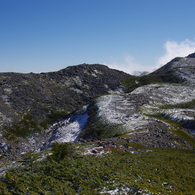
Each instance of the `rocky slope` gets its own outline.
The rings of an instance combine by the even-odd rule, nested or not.
[[[1,129],[0,150],[2,158],[2,163],[8,160],[12,160],[22,155],[29,150],[35,151],[39,151],[51,146],[55,142],[59,143],[80,140],[80,141],[93,140],[106,144],[108,142],[129,142],[144,145],[148,147],[162,147],[190,149],[194,149],[195,111],[195,62],[194,53],[185,58],[176,58],[158,70],[150,74],[139,77],[134,77],[116,70],[112,70],[105,66],[101,65],[84,65],[69,67],[63,70],[57,72],[37,74],[27,74],[5,73],[0,75],[1,83],[0,99],[1,125]],[[78,110],[68,115],[66,114],[76,109]],[[11,123],[14,119],[18,123]],[[65,119],[59,121],[60,117]],[[121,82],[127,79],[122,85]],[[121,90],[124,89],[126,93]]]
[[[30,112],[37,123],[44,120],[46,115],[54,109],[57,110],[65,110],[69,112],[75,110],[78,106],[82,105],[88,101],[95,96],[105,94],[112,90],[116,89],[120,84],[123,80],[129,77],[129,75],[123,72],[115,70],[110,69],[106,66],[95,64],[97,65],[90,65],[85,64],[77,66],[72,66],[59,71],[55,72],[36,74],[32,73],[28,74],[12,73],[0,73],[0,117],[1,123],[4,121],[16,120],[21,117],[16,113],[20,112],[23,113]]]
[[[144,77],[144,80],[146,84],[141,81],[141,85],[136,84],[143,78],[138,77],[131,79],[129,85],[135,84],[135,89],[128,93],[117,92],[98,97],[92,103],[88,105],[83,114],[79,115],[79,117],[83,117],[85,125],[81,124],[82,128],[77,128],[77,131],[72,131],[72,133],[76,132],[80,132],[78,138],[82,140],[81,138],[92,140],[113,137],[117,136],[124,137],[126,141],[151,147],[189,148],[193,150],[194,144],[195,116],[195,95],[194,78],[195,62],[191,55],[185,58],[180,58],[179,63],[175,59],[163,67],[148,76]],[[62,135],[61,130],[63,129],[56,126],[55,131]],[[73,122],[78,121],[77,119],[78,115],[75,115]],[[61,140],[53,138],[52,142],[55,141],[61,142]],[[154,79],[153,75],[159,75],[158,79]],[[51,145],[51,140],[47,143]],[[171,77],[167,79],[165,76]],[[49,132],[53,132],[51,128]],[[147,84],[152,82],[154,84]],[[165,81],[162,79],[166,78]]]
[[[164,66],[152,73],[153,74],[161,74],[165,72],[172,71],[174,71],[175,75],[179,76],[186,80],[186,84],[195,84],[195,67],[194,69],[195,61],[195,53],[189,55],[188,56],[183,58],[179,57],[176,58],[171,61]]]
[[[56,121],[65,117],[69,113],[81,106],[87,103],[90,99],[102,94],[106,94],[115,89],[121,84],[120,83],[131,76],[121,71],[110,69],[106,66],[97,64],[91,65],[83,64],[76,66],[71,66],[59,71],[46,73],[36,74],[32,73],[28,74],[12,73],[0,73],[0,149],[1,155],[8,159],[12,158],[13,159],[17,157],[21,154],[29,150],[36,150],[40,148],[45,140],[46,139],[45,130]],[[33,135],[33,140],[28,136]]]

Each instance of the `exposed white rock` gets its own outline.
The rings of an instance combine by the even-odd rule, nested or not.
[[[160,84],[150,84],[152,85],[148,85],[140,87],[134,90],[131,94],[145,94],[143,95],[148,96],[152,99],[153,103],[159,104],[166,103],[173,104],[187,102],[192,100],[195,99],[195,87],[189,86],[176,85]]]
[[[126,95],[122,95],[112,94],[113,95],[108,95],[99,97],[97,100],[97,106],[99,107],[99,111],[98,114],[109,122],[109,123],[120,124],[128,131],[133,131],[137,129],[142,129],[144,125],[148,123],[148,117],[144,116],[143,116],[141,112],[135,108],[134,100],[129,99],[124,96]]]
[[[10,88],[4,88],[4,92],[8,94],[11,94],[12,93],[12,89]]]
[[[10,119],[0,112],[0,122],[10,122],[12,120]],[[1,124],[0,123],[0,125],[1,125]]]
[[[66,87],[71,87],[69,86],[73,85],[73,83],[71,79],[67,79],[65,83]]]
[[[98,76],[94,73],[91,73],[91,76],[96,77]]]
[[[172,104],[188,102],[195,99],[195,88],[191,86],[174,85],[158,84],[152,84],[144,86],[138,88],[129,94],[114,94],[102,96],[97,99],[96,103],[99,109],[98,113],[100,117],[104,118],[107,122],[115,124],[121,124],[126,130],[128,132],[139,130],[145,131],[145,126],[153,119],[147,115],[159,114],[158,113],[167,115],[174,120],[179,120],[177,121],[186,120],[194,120],[195,111],[191,109],[160,109],[159,106],[163,104]],[[140,99],[139,101],[139,95],[142,96],[148,99],[148,103],[143,103],[143,105],[139,105]],[[138,99],[136,99],[135,95],[138,95],[137,97]]]
[[[87,122],[88,118],[87,110],[88,104],[81,109],[76,112],[77,113],[73,115],[69,118],[62,121],[56,123],[51,126],[47,131],[46,140],[43,144],[42,149],[51,146],[52,143],[56,142],[58,143],[71,142],[76,140],[82,129],[83,129]]]
[[[82,90],[75,88],[71,87],[73,88],[69,88],[72,90],[76,92],[77,93],[82,94],[84,92]]]
[[[6,95],[2,95],[1,97],[4,102],[7,103],[9,102],[9,97]]]
[[[172,118],[174,120],[180,121],[187,120],[195,120],[195,110],[187,109],[165,109],[162,111],[165,115],[169,115],[171,119]]]
[[[94,68],[94,72],[97,74],[102,74],[102,72],[95,69]]]
[[[77,138],[80,132],[86,123],[88,118],[88,114],[86,112],[86,114],[75,116],[73,116],[60,123],[60,127],[57,128],[55,134],[51,143],[56,142],[61,143],[75,141]],[[55,125],[58,126],[58,124]],[[55,126],[54,127],[55,129]]]
[[[106,188],[103,188],[105,189],[101,192],[99,193],[114,195],[118,194],[121,195],[119,194],[123,195],[122,194],[126,195],[133,191],[131,188],[127,187],[116,187],[115,189],[111,190],[106,190]],[[144,195],[148,195],[146,194],[144,193]],[[119,186],[121,186],[120,183]],[[115,182],[114,180],[113,182]]]
[[[82,82],[79,76],[75,76],[77,77],[73,77],[71,78],[77,85],[82,86]]]

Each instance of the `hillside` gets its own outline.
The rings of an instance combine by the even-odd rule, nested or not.
[[[108,93],[108,92],[117,88],[123,80],[129,77],[129,75],[120,71],[112,70],[105,66],[96,64],[97,65],[91,65],[83,64],[76,66],[71,66],[59,71],[46,73],[36,74],[32,73],[28,74],[12,73],[0,73],[0,106],[2,122],[12,120],[16,120],[21,117],[17,113],[19,112],[24,113],[28,112],[32,115],[33,119],[37,122],[44,120],[49,112],[63,110],[70,112],[74,110],[88,101],[92,98],[96,96]]]
[[[186,58],[180,58],[180,61],[188,61],[188,64],[175,64],[175,60],[172,61],[158,70],[148,75],[140,77],[131,77],[124,82],[123,83],[123,87],[126,93],[117,92],[98,97],[94,99],[87,105],[79,110],[69,118],[62,122],[56,124],[48,130],[48,138],[46,142],[46,146],[51,146],[52,142],[57,142],[62,143],[68,136],[70,141],[73,141],[79,138],[81,140],[86,140],[102,139],[114,137],[123,137],[129,142],[143,145],[149,147],[163,147],[183,149],[193,149],[195,146],[194,138],[195,124],[195,91],[193,74],[194,74],[195,65],[194,60],[188,57]],[[178,69],[179,71],[182,67],[186,67],[183,71],[187,72],[189,67],[192,74],[179,74]]]
[[[1,162],[0,173],[2,177],[0,189],[5,193],[19,193],[57,194],[62,192],[66,194],[167,194],[193,194],[195,182],[193,166],[195,162],[194,154],[195,142],[195,56],[192,54],[184,58],[176,58],[152,73],[139,77],[129,75],[120,71],[110,69],[103,65],[82,65],[70,67],[56,72],[36,74],[0,73],[1,85],[1,100],[0,104],[1,114],[1,133],[0,142]]]
[[[167,72],[172,72],[174,71],[175,76],[178,76],[182,78],[187,82],[185,83],[195,84],[195,71],[194,67],[195,61],[195,53],[193,53],[184,58],[178,57],[172,60],[168,63],[159,69],[153,72],[152,74],[156,74],[157,75]]]
[[[25,152],[32,150],[39,150],[46,138],[45,130],[51,126],[55,122],[67,117],[69,113],[75,110],[79,107],[87,103],[90,99],[100,95],[106,94],[114,90],[120,86],[121,82],[130,77],[130,75],[117,70],[110,69],[106,66],[97,64],[91,65],[83,64],[76,66],[71,66],[56,72],[43,73],[39,74],[29,73],[31,74],[11,73],[0,73],[0,149],[1,155],[5,160],[14,159],[18,157]],[[29,137],[33,137],[33,142],[29,141]]]

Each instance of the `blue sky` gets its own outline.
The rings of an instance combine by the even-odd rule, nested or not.
[[[112,68],[116,68],[131,73],[144,70],[151,71],[177,56],[185,56],[195,51],[195,27],[194,23],[195,13],[195,0],[0,0],[0,72],[46,72],[59,70],[71,65],[75,65],[85,63],[96,63],[105,64]]]

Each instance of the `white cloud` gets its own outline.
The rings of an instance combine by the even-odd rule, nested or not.
[[[148,66],[140,64],[130,55],[125,55],[125,56],[122,63],[115,62],[113,63],[103,63],[113,69],[121,70],[130,74],[137,74],[137,73],[146,71],[148,72],[152,72],[160,67],[164,65],[176,57],[184,57],[190,54],[195,52],[195,41],[191,41],[187,39],[188,40],[183,41],[179,43],[175,41],[167,41],[164,45],[165,50],[165,54],[162,56],[158,58],[157,62],[153,65]]]
[[[191,41],[187,39],[188,40],[183,41],[180,43],[178,43],[174,41],[167,41],[164,46],[166,53],[161,57],[159,59],[157,63],[160,66],[164,65],[171,60],[176,57],[184,57],[190,54],[195,52],[195,41]]]
[[[111,63],[103,63],[106,65],[110,67],[111,68],[123,71],[130,74],[138,74],[136,73],[147,71],[147,72],[153,70],[153,66],[145,66],[141,65],[137,62],[136,61],[131,55],[125,55],[124,59],[122,63],[115,63],[117,62]]]

